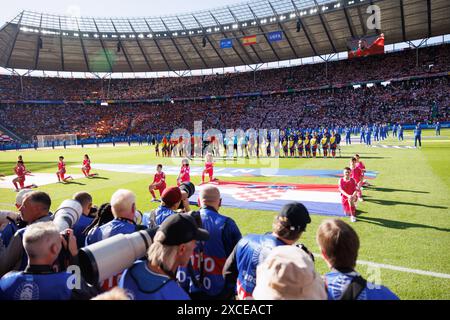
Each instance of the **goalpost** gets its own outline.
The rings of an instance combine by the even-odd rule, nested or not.
[[[77,135],[75,134],[61,134],[57,135],[38,135],[37,137],[38,147],[42,148],[47,147],[52,147],[54,141],[54,146],[56,147],[60,146],[64,146],[64,141],[66,144],[66,146],[73,145],[77,145]]]

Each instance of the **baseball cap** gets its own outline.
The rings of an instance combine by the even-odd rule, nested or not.
[[[158,231],[160,231],[165,234],[165,239],[161,243],[165,245],[178,245],[189,242],[193,240],[201,241],[205,241],[209,239],[209,233],[206,229],[199,228],[194,218],[187,214],[180,213],[178,214],[174,214],[168,217],[161,225]]]
[[[29,189],[24,189],[20,191],[19,191],[17,195],[16,196],[16,204],[20,206],[21,206],[25,197],[25,195],[31,192],[33,192],[33,190]]]
[[[258,300],[326,300],[327,296],[324,283],[320,276],[315,270],[314,263],[308,254],[299,247],[290,245],[283,245],[274,248],[264,261],[257,267],[256,274],[256,285],[253,293],[253,297]]]
[[[171,207],[182,199],[182,196],[180,188],[176,187],[170,187],[165,189],[161,196],[162,201],[169,207]]]
[[[289,224],[291,230],[299,229],[300,230],[306,230],[306,225],[310,223],[311,221],[308,211],[304,205],[298,202],[293,202],[287,204],[283,206],[278,216],[280,218],[285,218]]]

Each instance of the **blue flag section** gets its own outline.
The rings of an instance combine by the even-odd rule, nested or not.
[[[276,32],[272,32],[268,33],[268,38],[269,42],[275,42],[283,40],[282,31],[274,31]]]
[[[233,39],[224,39],[220,40],[220,47],[221,49],[232,48],[233,45],[232,40]]]

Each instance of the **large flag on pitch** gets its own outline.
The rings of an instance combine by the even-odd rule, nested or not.
[[[337,185],[296,184],[282,183],[258,182],[227,182],[221,181],[208,183],[218,187],[220,191],[222,199],[222,206],[254,210],[280,211],[283,205],[294,201],[301,202],[308,210],[310,214],[314,214],[334,216],[345,216],[341,203],[341,197]],[[192,203],[197,203],[199,193],[206,184],[196,186],[196,193],[191,197]]]

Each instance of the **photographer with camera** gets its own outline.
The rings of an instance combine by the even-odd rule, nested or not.
[[[226,261],[223,274],[228,288],[237,285],[237,294],[239,299],[252,299],[252,295],[256,282],[256,271],[258,264],[264,261],[273,248],[284,245],[294,245],[300,238],[306,227],[311,221],[309,214],[305,206],[300,203],[295,202],[284,205],[279,214],[275,217],[272,228],[272,232],[262,235],[251,234],[247,235],[240,240]],[[302,245],[299,246],[308,253],[314,261],[313,255]],[[231,296],[235,292],[230,292]]]
[[[20,217],[24,224],[29,226],[34,223],[52,221],[53,218],[49,212],[51,204],[51,200],[48,194],[40,191],[35,191],[26,194],[19,209],[20,213]],[[17,231],[12,237],[7,247],[0,243],[0,277],[12,270],[24,270],[27,263],[27,257],[22,242],[23,234],[28,227],[24,227]]]
[[[198,243],[193,255],[192,264],[188,266],[187,270],[180,270],[179,279],[181,285],[188,291],[191,298],[195,300],[216,299],[224,299],[229,298],[229,291],[234,290],[235,284],[230,284],[231,288],[227,288],[225,281],[222,275],[224,265],[227,258],[231,253],[238,242],[242,237],[241,233],[234,220],[219,213],[222,199],[218,188],[211,185],[206,185],[201,191],[199,197],[201,226],[210,233],[210,237],[208,241]]]
[[[75,236],[77,240],[77,244],[78,248],[84,247],[86,237],[83,232],[93,221],[95,217],[90,216],[93,202],[92,196],[86,192],[78,192],[73,196],[73,200],[79,202],[82,207],[82,213],[77,223],[74,224],[72,228]]]
[[[0,279],[0,300],[58,300],[81,299],[88,299],[96,295],[97,291],[93,288],[90,288],[81,278],[77,280],[78,275],[67,272],[60,271],[60,272],[54,270],[54,264],[60,254],[61,250],[64,248],[73,256],[77,256],[76,240],[71,229],[65,230],[62,235],[55,224],[51,222],[39,222],[28,226],[23,234],[23,246],[28,258],[28,263],[24,271],[17,271],[8,273]]]
[[[107,223],[91,230],[90,231],[86,239],[86,245],[92,244],[118,234],[127,234],[132,233],[138,230],[138,227],[134,221],[136,209],[136,197],[134,193],[128,190],[123,189],[119,189],[111,196],[111,208],[114,219]]]
[[[0,211],[0,216],[2,212],[3,212],[3,217],[4,218],[0,217],[0,237],[3,242],[5,248],[8,247],[9,243],[11,239],[14,235],[16,231],[26,226],[26,225],[21,219],[19,213],[14,212],[6,211]],[[24,199],[26,194],[27,194],[33,191],[30,189],[23,189],[17,193],[15,202],[15,206],[18,211],[22,205]]]
[[[176,213],[186,212],[190,211],[189,201],[189,197],[195,193],[195,186],[190,182],[184,182],[178,187],[170,187],[165,189],[161,196],[162,204],[154,210],[149,215],[144,216],[144,225],[151,227],[154,227],[160,225],[166,219],[170,216]]]
[[[163,222],[153,238],[153,242],[148,251],[148,261],[138,261],[131,267],[124,272],[119,283],[119,287],[125,289],[129,292],[132,299],[139,300],[189,300],[190,298],[182,288],[178,285],[176,277],[177,269],[181,266],[186,266],[189,262],[197,241],[206,241],[210,237],[207,231],[198,227],[197,223],[193,217],[183,213],[171,215]]]

